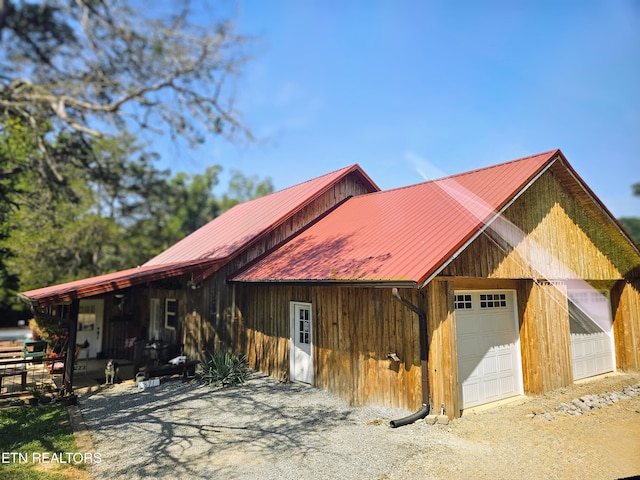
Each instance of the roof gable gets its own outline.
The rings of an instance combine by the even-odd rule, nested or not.
[[[235,276],[233,281],[300,281],[333,282],[349,281],[372,282],[391,282],[421,284],[461,248],[561,154],[558,149],[506,163],[411,186],[352,198],[292,240]]]

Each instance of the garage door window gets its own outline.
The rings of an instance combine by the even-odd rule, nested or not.
[[[506,295],[501,293],[499,294],[480,294],[480,309],[495,308],[507,308]]]
[[[455,309],[457,310],[472,309],[472,299],[471,295],[467,294],[455,294]]]

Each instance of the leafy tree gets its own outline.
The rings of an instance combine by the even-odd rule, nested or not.
[[[632,217],[624,217],[618,219],[627,232],[629,233],[636,243],[636,244],[640,245],[640,218]],[[634,196],[640,196],[640,183],[634,183],[631,188]]]
[[[203,140],[205,131],[232,140],[251,140],[251,133],[242,123],[234,105],[233,82],[249,58],[254,41],[235,32],[233,23],[224,18],[213,25],[200,26],[190,21],[188,3],[161,4],[163,12],[162,19],[133,9],[126,0],[0,0],[0,281],[0,307],[15,291],[101,273],[137,264],[166,247],[203,221],[207,214],[215,215],[220,209],[202,196],[208,184],[169,182],[169,173],[153,167],[154,155],[145,152],[136,139],[148,131],[195,143]],[[190,204],[180,211],[178,198]],[[164,15],[171,5],[180,8]],[[179,221],[171,220],[174,214],[184,217]]]
[[[628,217],[623,217],[618,219],[621,224],[630,235],[637,245],[640,245],[640,218]]]
[[[183,138],[190,142],[201,142],[206,131],[232,139],[251,139],[250,131],[242,124],[234,105],[233,81],[248,59],[252,41],[234,31],[234,25],[224,18],[212,26],[200,26],[190,22],[188,3],[179,10],[158,19],[133,9],[126,1],[108,0],[52,0],[45,2],[0,0],[0,122],[5,123],[7,119],[17,119],[31,138],[30,143],[39,153],[25,159],[27,168],[38,173],[50,182],[68,183],[63,165],[72,159],[81,164],[87,157],[78,146],[90,149],[96,145],[91,139],[109,138],[134,128],[160,133],[168,132],[174,138]],[[48,141],[52,137],[66,140],[61,143]],[[85,167],[96,166],[99,156]],[[11,168],[2,175],[12,175]]]
[[[273,185],[271,179],[267,178],[261,181],[256,175],[248,177],[244,176],[239,170],[233,170],[229,185],[229,191],[223,195],[221,202],[222,211],[226,211],[235,205],[246,201],[266,195],[273,192]]]

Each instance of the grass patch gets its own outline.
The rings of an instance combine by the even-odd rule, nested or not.
[[[38,460],[45,451],[50,457],[54,452],[58,455],[78,452],[66,407],[57,403],[33,407],[12,407],[0,409],[0,455],[4,455],[0,464],[0,475],[1,479],[24,480],[33,480],[48,479],[59,480],[72,478],[77,479],[86,478],[86,465],[82,463],[76,463],[46,462]]]

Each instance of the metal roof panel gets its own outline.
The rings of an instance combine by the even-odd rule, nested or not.
[[[276,226],[293,213],[307,204],[349,173],[356,172],[370,184],[372,192],[379,189],[375,184],[358,165],[353,165],[297,185],[235,206],[228,211],[208,223],[144,264],[146,266],[188,261],[196,261],[226,258],[238,252],[253,240]]]
[[[353,197],[293,239],[235,276],[234,281],[256,282],[339,281],[410,281],[420,283],[442,263],[452,255],[536,175],[555,158],[559,150],[549,152],[486,168],[402,188]]]

